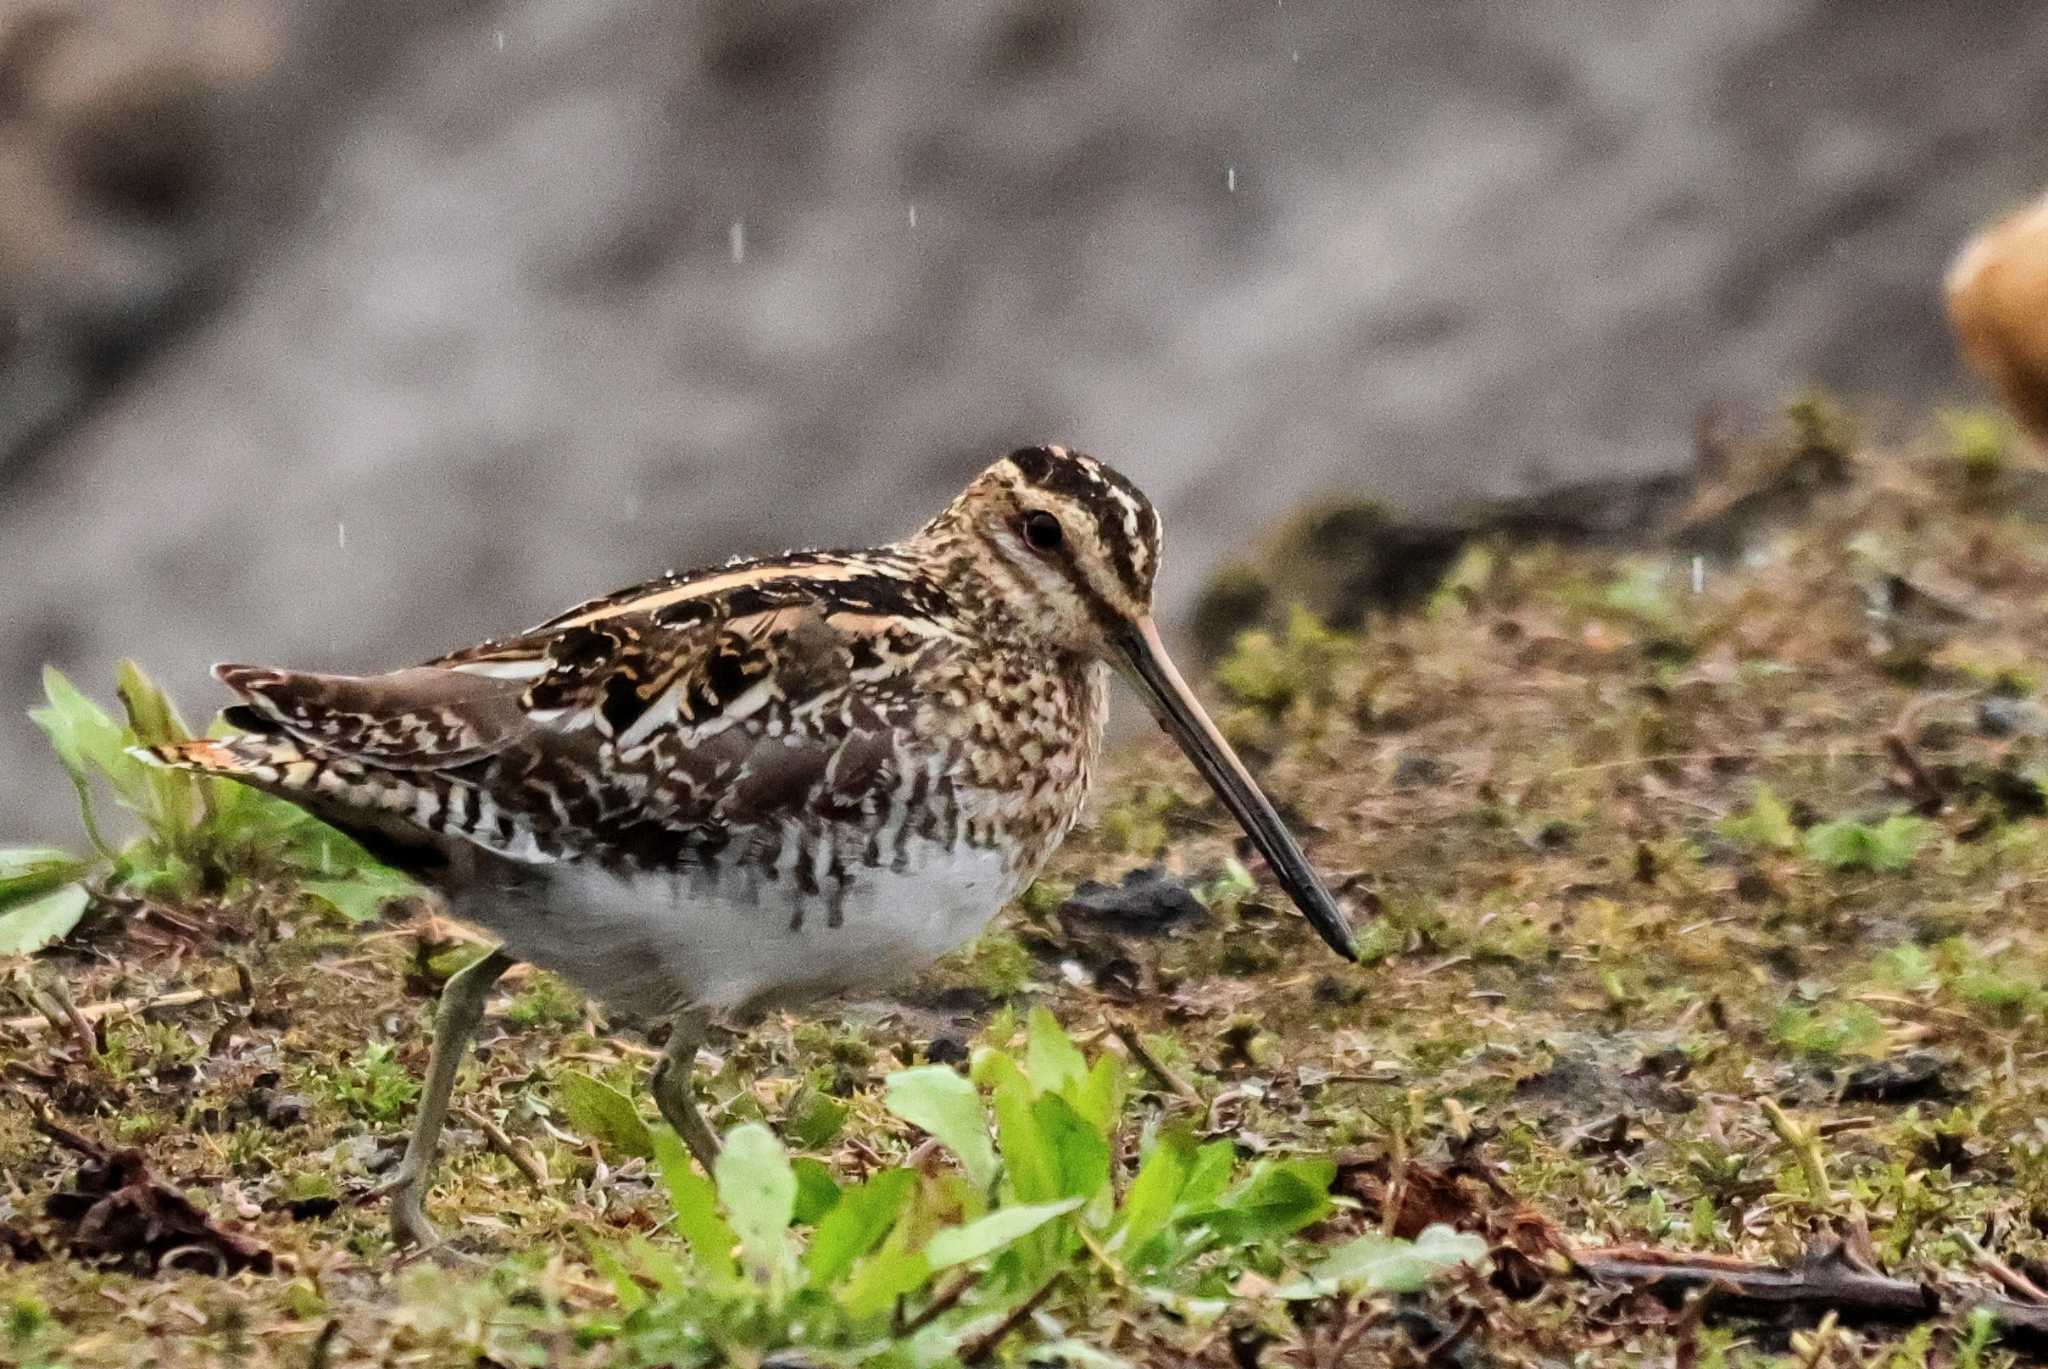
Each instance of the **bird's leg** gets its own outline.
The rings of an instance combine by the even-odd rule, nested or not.
[[[437,1244],[437,1235],[424,1215],[423,1201],[455,1079],[483,1013],[492,986],[516,961],[499,947],[450,977],[439,1000],[428,1075],[413,1130],[399,1167],[371,1196],[391,1196],[391,1228],[395,1242],[427,1248]]]
[[[708,1175],[713,1173],[721,1142],[699,1113],[694,1093],[693,1079],[695,1056],[706,1035],[708,1023],[702,1012],[686,1011],[676,1016],[665,1048],[651,1075],[650,1088],[660,1111]]]

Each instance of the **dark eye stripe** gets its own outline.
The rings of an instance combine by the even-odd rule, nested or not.
[[[1142,537],[1148,519],[1157,538],[1158,516],[1144,495],[1119,473],[1084,455],[1046,447],[1032,447],[1012,452],[1009,459],[1027,483],[1082,509],[1093,519],[1098,537],[1122,589],[1131,598],[1141,602],[1149,596],[1150,577],[1137,571],[1136,551],[1125,519],[1134,514]]]

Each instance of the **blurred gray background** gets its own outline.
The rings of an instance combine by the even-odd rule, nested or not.
[[[1168,612],[1183,608],[1204,571],[1304,498],[1351,491],[1440,519],[1565,483],[1683,467],[1706,405],[1768,406],[1810,380],[1912,403],[1963,389],[1939,315],[1939,273],[1969,229],[2048,182],[2048,7],[2018,2],[1875,5],[1863,0],[1353,0],[1085,4],[1064,0],[449,0],[0,1],[0,775],[0,835],[75,839],[68,789],[22,715],[49,660],[104,695],[119,655],[142,659],[201,716],[220,700],[203,669],[218,657],[362,668],[401,664],[669,567],[799,543],[863,542],[906,530],[1009,444],[1062,439],[1115,460],[1155,495],[1169,526]]]

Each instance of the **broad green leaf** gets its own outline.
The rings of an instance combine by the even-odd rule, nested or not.
[[[879,1172],[863,1184],[842,1192],[837,1202],[818,1224],[803,1261],[813,1287],[826,1287],[838,1281],[859,1257],[867,1253],[889,1231],[903,1211],[918,1177],[910,1170],[896,1169]]]
[[[1142,1156],[1137,1172],[1124,1197],[1111,1247],[1122,1253],[1127,1261],[1135,1261],[1146,1245],[1166,1227],[1194,1165],[1196,1148],[1192,1137],[1184,1127],[1176,1127],[1157,1135]]]
[[[1057,1167],[1059,1190],[1063,1195],[1089,1199],[1109,1183],[1111,1158],[1107,1141],[1059,1095],[1047,1093],[1032,1103],[1032,1116],[1038,1133],[1050,1147]]]
[[[1032,1083],[1041,1091],[1060,1093],[1079,1088],[1087,1078],[1088,1068],[1085,1058],[1053,1015],[1044,1006],[1033,1006],[1028,1017],[1025,1070]]]
[[[20,901],[47,893],[77,880],[87,872],[88,864],[63,851],[49,848],[13,848],[0,850],[0,910]]]
[[[1236,1163],[1235,1146],[1227,1140],[1216,1140],[1203,1145],[1197,1152],[1186,1183],[1175,1206],[1175,1219],[1180,1220],[1213,1207],[1224,1192]]]
[[[128,738],[122,725],[54,668],[46,666],[43,677],[47,703],[30,709],[30,716],[46,734],[66,767],[86,776],[95,771],[105,774],[125,798],[139,798],[142,793],[142,764],[127,755]]]
[[[924,1249],[934,1271],[994,1253],[1079,1207],[1084,1199],[1074,1197],[1055,1202],[1006,1206],[961,1226],[943,1229],[932,1236]]]
[[[1332,1207],[1327,1191],[1336,1174],[1334,1163],[1325,1159],[1292,1159],[1260,1162],[1245,1181],[1200,1219],[1227,1240],[1240,1241],[1287,1236],[1327,1215]]]
[[[1077,1112],[1106,1137],[1113,1132],[1125,1098],[1124,1079],[1124,1065],[1121,1057],[1107,1053],[1099,1056],[1082,1085],[1063,1093]]]
[[[96,849],[111,858],[115,853],[98,830],[91,798],[91,775],[96,771],[105,774],[124,800],[139,806],[145,797],[141,764],[125,754],[124,730],[53,667],[46,667],[43,676],[47,704],[28,709],[31,720],[44,731],[78,794],[83,824]]]
[[[799,1155],[791,1161],[798,1185],[793,1221],[799,1225],[815,1226],[839,1201],[841,1191],[829,1166],[814,1158]]]
[[[715,1178],[718,1194],[745,1258],[756,1273],[780,1288],[794,1265],[788,1230],[795,1211],[799,1184],[786,1152],[774,1133],[761,1123],[745,1123],[729,1133],[717,1162]]]
[[[888,1077],[885,1104],[891,1113],[931,1134],[953,1153],[972,1182],[984,1191],[996,1178],[1000,1167],[989,1137],[987,1118],[977,1091],[967,1078],[944,1066],[928,1065],[897,1072]]]
[[[1294,1299],[1324,1297],[1339,1292],[1415,1292],[1425,1287],[1438,1274],[1462,1264],[1475,1264],[1487,1257],[1487,1244],[1480,1237],[1437,1223],[1426,1228],[1412,1241],[1370,1233],[1339,1247],[1310,1269],[1306,1278],[1278,1289],[1280,1297]]]
[[[388,903],[418,894],[418,886],[394,872],[382,871],[343,878],[301,880],[299,887],[302,893],[328,903],[350,921],[359,923],[375,920]]]
[[[617,1155],[646,1158],[654,1155],[654,1142],[650,1130],[631,1099],[617,1089],[585,1073],[567,1070],[556,1078],[556,1087],[565,1115],[577,1129]]]
[[[129,734],[135,744],[154,746],[185,740],[191,735],[169,698],[132,660],[123,660],[117,668],[117,692],[126,714]],[[148,820],[160,833],[181,834],[189,833],[202,815],[202,780],[183,771],[143,766],[124,754],[124,761],[137,766],[148,797]]]
[[[81,918],[90,901],[88,891],[81,885],[71,884],[37,896],[19,904],[0,916],[0,955],[25,954],[32,952],[68,933]]]
[[[781,1131],[791,1145],[803,1149],[818,1149],[828,1145],[839,1136],[848,1114],[847,1105],[829,1094],[806,1083],[792,1098],[787,1109]]]
[[[718,1211],[716,1194],[711,1182],[695,1169],[690,1155],[674,1131],[664,1126],[652,1132],[653,1149],[674,1211],[676,1228],[688,1243],[699,1269],[712,1280],[724,1282],[738,1277],[733,1253],[738,1240]]]
[[[850,1317],[862,1319],[888,1311],[900,1298],[915,1292],[929,1282],[934,1271],[924,1252],[895,1250],[886,1246],[861,1262],[845,1282],[838,1299]]]
[[[183,898],[197,891],[201,883],[199,868],[175,847],[153,839],[131,843],[116,862],[115,869],[120,883],[137,891],[171,899]]]
[[[1044,1131],[1034,1110],[1035,1090],[1023,1071],[1012,1058],[1002,1052],[989,1052],[977,1065],[991,1091],[1007,1187],[1016,1200],[1028,1203],[1053,1201],[1067,1196],[1054,1139]]]
[[[145,745],[161,745],[190,739],[192,734],[166,693],[146,675],[135,661],[125,658],[117,667],[117,692],[123,704],[135,742]]]
[[[242,787],[248,797],[236,818],[251,835],[284,848],[284,859],[310,875],[323,879],[356,876],[386,881],[394,887],[416,892],[410,881],[378,860],[354,840],[297,807],[275,797]]]
[[[465,941],[455,943],[431,955],[425,965],[426,977],[436,983],[443,984],[452,977],[490,954],[491,946],[478,942]]]

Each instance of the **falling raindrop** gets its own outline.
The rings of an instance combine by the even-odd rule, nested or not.
[[[917,210],[916,205],[912,204],[907,207],[907,212],[908,226],[913,229],[917,227]]]
[[[1696,555],[1692,558],[1691,567],[1691,584],[1692,592],[1696,595],[1703,594],[1705,570],[1703,556]]]
[[[1229,193],[1234,193],[1236,185],[1236,173],[1234,165],[1229,165],[1226,170],[1226,188]]]
[[[746,246],[744,220],[733,220],[729,230],[729,245],[731,258],[734,263],[743,263],[745,256]]]
[[[339,549],[346,550],[346,534],[345,523],[337,522],[337,541]]]
[[[501,29],[494,32],[494,43],[496,50],[503,52],[505,46],[505,32]]]

